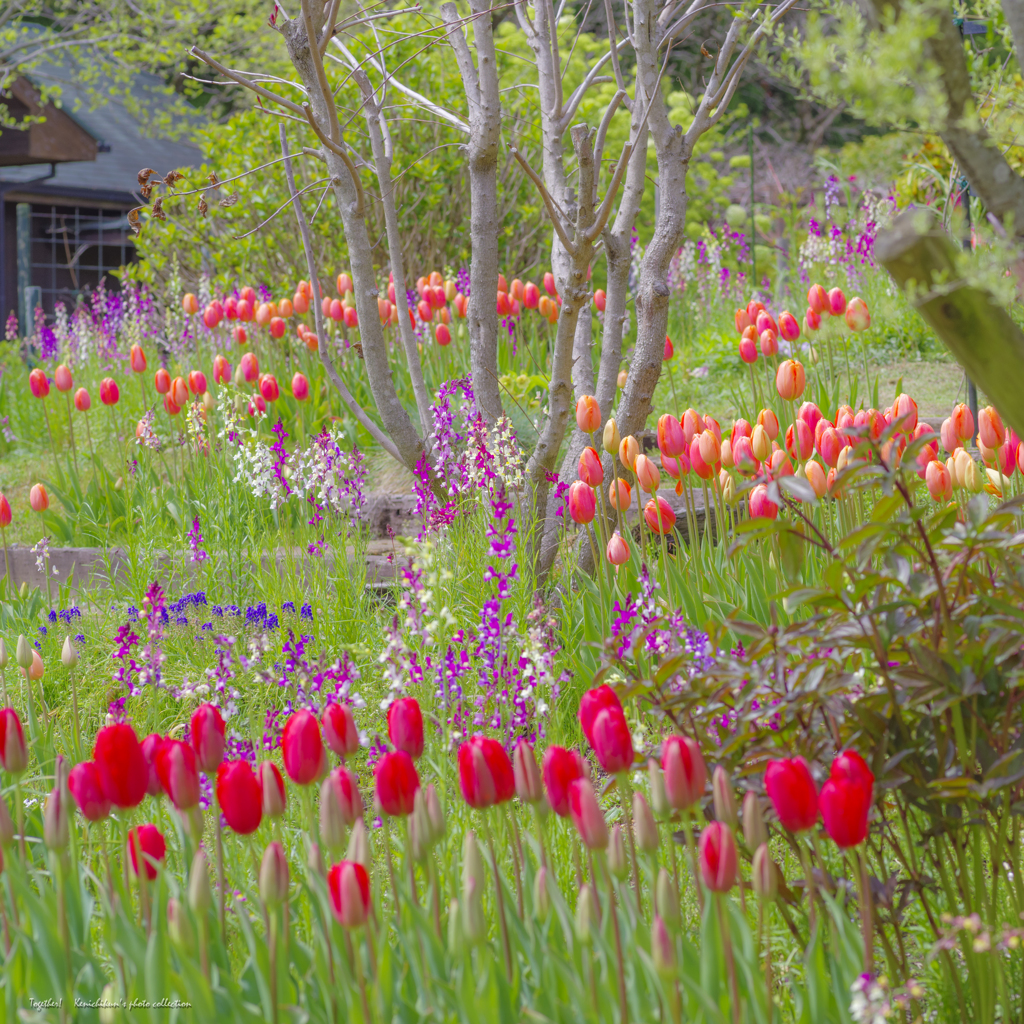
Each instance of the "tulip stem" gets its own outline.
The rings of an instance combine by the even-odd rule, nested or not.
[[[730,987],[730,997],[732,1017],[735,1024],[739,1024],[740,1018],[740,1008],[733,949],[730,934],[726,924],[724,906],[725,894],[714,894],[714,901],[718,917]]]
[[[384,837],[384,842],[389,875],[395,905],[394,910],[396,922],[400,923],[400,906],[390,840],[389,816],[382,813],[382,829]]]
[[[858,885],[860,901],[861,925],[864,950],[864,971],[869,974],[873,971],[873,924],[872,901],[870,886],[870,878],[864,843],[857,847],[855,855],[856,865],[858,869]]]
[[[269,971],[270,977],[269,981],[271,1010],[273,1024],[277,1024],[279,1018],[278,999],[277,937],[277,929],[278,915],[276,909],[269,911],[269,938],[268,943]]]
[[[16,813],[21,858],[23,866],[27,869],[27,854],[24,821],[24,802],[21,791],[19,775],[15,782],[15,798],[17,806]]]
[[[504,954],[507,978],[510,983],[512,979],[512,970],[511,953],[505,911],[503,889],[498,867],[490,822],[486,811],[483,816],[496,887],[499,921]]]
[[[612,919],[615,942],[619,989],[620,1013],[620,1024],[628,1024],[629,1014],[620,929],[613,884],[607,861],[607,856],[603,854],[600,858],[609,896],[609,912]]]
[[[4,551],[5,573],[7,581],[8,587],[13,587],[13,581],[11,577],[8,547],[6,539],[6,528],[0,528],[0,536],[2,536]],[[4,683],[5,687],[5,704],[6,702],[6,683]]]
[[[215,800],[214,806],[215,816],[216,854],[218,878],[218,904],[219,920],[222,942],[227,946],[225,911],[225,880],[223,854],[223,844],[221,815],[219,805]]]
[[[632,870],[632,879],[637,908],[638,917],[642,917],[641,889],[633,823],[630,805],[631,787],[627,770],[619,774],[619,787],[623,818],[626,823],[629,839]]]
[[[703,916],[704,908],[704,895],[701,886],[694,838],[693,834],[694,814],[692,808],[686,812],[686,819],[683,824],[691,870],[699,911]]]
[[[812,942],[816,927],[816,888],[813,876],[813,870],[805,844],[800,843],[799,847],[800,857],[804,871],[809,899],[809,929]]]
[[[669,571],[667,544],[665,533],[665,525],[661,508],[656,489],[653,494],[658,524],[658,530],[662,555],[662,571],[665,582],[667,611],[671,614],[674,608],[674,602]]]
[[[366,988],[360,953],[358,949],[352,948],[352,958],[359,987],[364,1020],[368,1024],[372,1021]]]
[[[65,393],[67,408],[67,412],[69,428],[69,435],[74,461],[76,474],[78,473],[77,452],[74,435],[71,408],[71,399],[70,392]]]
[[[516,886],[518,917],[523,920],[524,914],[520,858],[522,852],[518,827],[515,822],[511,809],[508,805],[506,811],[505,822],[512,834],[510,838],[514,841],[511,844]]]
[[[73,715],[73,719],[75,732],[74,739],[74,745],[76,761],[81,761],[80,723],[78,703],[77,686],[74,670],[69,668],[69,673],[72,693]],[[5,685],[5,703],[6,701],[6,683]]]

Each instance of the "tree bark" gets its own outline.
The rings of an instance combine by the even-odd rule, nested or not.
[[[472,383],[477,405],[488,425],[497,423],[504,415],[498,377],[498,321],[496,309],[498,274],[498,228],[497,167],[501,125],[500,99],[490,6],[485,0],[469,0],[478,62],[475,67],[454,2],[442,4],[440,11],[447,28],[447,38],[455,54],[468,102],[470,131],[468,146],[471,202],[470,220],[471,254],[470,280],[471,284],[468,313]]]

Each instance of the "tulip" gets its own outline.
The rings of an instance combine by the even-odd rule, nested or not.
[[[355,777],[346,768],[340,767],[334,769],[322,782],[320,794],[320,827],[321,839],[328,848],[334,850],[340,848],[344,840],[345,830],[351,827],[363,815],[363,804]]]
[[[238,320],[245,322],[251,322],[254,318],[254,312],[253,303],[246,299],[240,299],[237,304],[236,310]]]
[[[344,704],[333,702],[325,707],[321,717],[323,737],[330,749],[339,757],[343,759],[352,755],[358,750],[360,742],[357,728],[351,710]],[[391,735],[391,711],[389,707],[388,716],[389,733],[393,742],[400,749],[406,749]],[[422,726],[422,716],[419,725],[419,753],[423,749]],[[415,712],[419,714],[418,704]]]
[[[96,765],[104,795],[117,807],[126,809],[137,806],[147,793],[149,778],[148,766],[133,728],[127,723],[121,722],[104,727],[98,733],[94,745],[93,760]]]
[[[787,359],[780,364],[777,372],[776,379],[777,392],[784,401],[792,401],[802,396],[805,386],[805,374],[803,366],[797,360]]]
[[[968,406],[962,402],[954,407],[951,417],[953,431],[961,443],[971,440],[974,435],[974,418]]]
[[[835,759],[830,777],[823,786],[818,799],[826,831],[839,848],[853,847],[863,842],[867,835],[869,810],[871,805],[874,777],[861,758],[852,751]]]
[[[752,791],[748,790],[744,797],[742,807],[744,840],[748,849],[755,849],[762,844],[767,842],[767,832],[757,795]]]
[[[674,929],[679,927],[681,920],[678,892],[671,876],[663,866],[659,871],[655,889],[655,905],[659,914],[670,927]]]
[[[587,446],[581,453],[578,466],[578,478],[589,487],[598,487],[602,485],[604,477],[603,466],[600,457],[594,448]]]
[[[618,452],[620,461],[623,465],[634,472],[636,460],[640,452],[639,446],[635,438],[631,435],[621,439]]]
[[[75,392],[73,400],[76,410],[82,412],[88,411],[91,406],[91,399],[88,390],[84,387],[80,387]]]
[[[101,401],[104,405],[111,406],[116,405],[119,400],[119,387],[113,379],[108,377],[102,380],[100,386],[100,397]]]
[[[70,391],[73,385],[72,375],[70,369],[64,364],[59,364],[54,371],[54,382],[59,392],[64,393]]]
[[[34,397],[42,399],[47,397],[49,393],[49,382],[45,372],[40,368],[35,368],[30,372],[29,377],[30,390]]]
[[[609,418],[604,427],[602,440],[604,451],[614,456],[618,451],[621,443],[621,439],[616,422],[614,418]]]
[[[594,519],[596,512],[596,502],[593,489],[581,480],[577,480],[569,487],[568,505],[570,516],[576,524],[588,524]]]
[[[603,769],[610,774],[616,774],[626,770],[633,764],[634,754],[631,735],[623,712],[620,707],[611,705],[600,710],[595,717],[591,727],[592,745]]]
[[[620,478],[612,482],[609,486],[608,496],[609,502],[613,508],[619,511],[625,511],[631,506],[631,488],[628,482]]]
[[[368,919],[370,908],[370,888],[369,877],[365,868],[362,864],[348,860],[344,860],[332,866],[328,875],[328,886],[332,910],[337,921],[345,928],[357,928],[363,926]]]
[[[739,436],[732,446],[731,454],[736,469],[745,474],[753,474],[758,471],[759,461],[754,453],[752,443],[748,437]],[[759,430],[762,428],[754,428]]]
[[[606,856],[608,867],[612,875],[621,881],[629,874],[629,864],[626,857],[625,846],[622,836],[623,832],[621,824],[615,824],[611,830]]]
[[[166,845],[164,837],[154,824],[144,824],[131,829],[128,834],[127,850],[129,855],[132,872],[137,876],[139,875],[139,861],[142,860],[146,876],[151,881],[157,878],[157,864],[162,863],[165,857]]]
[[[945,502],[950,500],[952,496],[952,480],[946,465],[937,460],[933,460],[928,463],[925,472],[925,482],[929,493],[935,502]],[[973,460],[970,465],[974,465]]]
[[[998,412],[990,405],[979,410],[978,417],[978,443],[986,448],[993,449],[1002,444],[1004,440],[1004,427]]]
[[[663,414],[658,421],[658,447],[662,454],[676,458],[688,451],[685,436],[681,422],[671,414]]]
[[[9,501],[6,496],[0,493],[0,529],[5,529],[12,523],[12,513]]]
[[[804,318],[804,326],[807,331],[812,332],[816,331],[820,329],[821,321],[821,314],[809,308],[806,312]],[[812,362],[816,362],[816,356],[812,353]]]
[[[799,323],[793,314],[787,311],[780,312],[778,323],[779,327],[779,334],[787,341],[792,342],[799,338],[800,334],[800,328]]]
[[[845,313],[847,305],[845,297],[841,289],[836,286],[828,291],[827,295],[828,303],[828,311],[834,316],[839,316]]]
[[[388,736],[397,749],[406,751],[413,759],[417,759],[422,755],[424,747],[424,734],[422,714],[418,702],[412,696],[395,700],[387,709]]]
[[[806,461],[813,452],[813,435],[806,422],[798,418],[795,424],[787,427],[785,439],[785,449],[795,461]],[[796,438],[794,441],[794,425],[796,429]]]
[[[258,380],[260,371],[257,357],[251,352],[247,352],[242,355],[239,364],[239,370],[245,382],[251,384]]]
[[[218,804],[229,827],[239,835],[249,835],[258,828],[262,819],[262,808],[263,798],[258,778],[247,761],[223,761],[217,769],[216,794]]]
[[[198,311],[199,307],[197,297],[192,293],[186,293],[182,299],[182,308],[187,315],[195,315]]]
[[[256,773],[261,792],[261,807],[263,815],[272,818],[278,817],[284,813],[287,801],[285,783],[280,771],[274,763],[269,761],[264,761],[259,766]]]
[[[280,843],[273,841],[266,846],[262,859],[259,874],[259,892],[261,900],[267,908],[276,907],[287,900],[289,884],[289,870],[286,855]]]
[[[918,425],[918,409],[917,404],[907,393],[901,393],[896,400],[893,407],[893,417],[899,424],[900,428],[908,434],[912,434]]]
[[[620,566],[626,563],[630,557],[630,550],[627,542],[619,532],[615,531],[609,539],[606,548],[606,556],[609,563],[616,566]]]
[[[845,312],[845,320],[851,331],[859,332],[869,328],[871,320],[867,305],[864,300],[858,297],[853,297],[848,303]],[[835,288],[840,300],[842,297],[842,292]],[[834,315],[839,315],[839,311],[833,310]],[[831,301],[833,292],[828,294]]]
[[[213,773],[222,761],[225,747],[225,724],[218,709],[212,704],[206,703],[199,706],[191,717],[190,726],[191,743],[195,752],[199,769],[207,773]]]
[[[95,764],[91,760],[79,764],[72,768],[68,778],[68,787],[85,819],[93,822],[105,819],[109,815],[111,804],[104,793]]]
[[[754,457],[757,461],[762,462],[767,461],[770,457],[772,453],[771,440],[765,428],[759,423],[753,429],[751,437],[751,450]],[[734,459],[737,459],[735,452]]]
[[[604,312],[606,308],[606,295],[605,291],[601,289],[597,289],[594,293],[593,298],[593,302],[595,307],[598,312]]]
[[[738,349],[741,360],[748,365],[756,362],[758,358],[758,346],[755,338],[745,335],[739,341]]]
[[[656,852],[660,843],[660,837],[655,819],[647,800],[641,792],[635,791],[633,795],[632,807],[633,817],[634,836],[636,845],[641,851],[648,853]]]
[[[35,512],[40,513],[46,510],[49,504],[48,494],[44,485],[39,483],[32,486],[29,497],[31,509]]]
[[[666,336],[663,351],[663,361],[667,362],[674,356],[674,348],[669,336]]]
[[[389,816],[405,816],[411,813],[414,807],[415,792],[420,786],[420,781],[412,758],[404,751],[399,750],[387,753],[378,762],[375,769],[376,798],[381,810]]]
[[[214,381],[219,384],[226,384],[230,382],[231,378],[231,365],[223,355],[217,354],[214,359],[213,366],[213,373]]]
[[[554,812],[561,817],[569,816],[568,792],[571,784],[587,775],[583,761],[579,753],[556,745],[550,745],[545,752],[542,764],[542,774],[548,802]]]
[[[435,339],[440,346],[447,346],[451,341],[451,334],[449,328],[443,323],[437,325],[435,329]]]
[[[831,311],[828,295],[820,284],[813,284],[808,291],[807,296],[808,307],[818,314],[829,315]]]
[[[292,379],[291,386],[292,394],[296,401],[303,402],[309,398],[310,388],[308,380],[305,375],[300,372],[296,372]]]
[[[759,335],[759,343],[762,354],[766,357],[772,357],[778,354],[778,345],[776,332],[770,329],[767,329]]]
[[[759,313],[763,312],[765,308],[763,303],[752,299],[747,303],[746,311],[751,323],[755,323]]]
[[[519,739],[513,753],[513,771],[516,795],[526,803],[535,804],[542,800],[544,796],[544,790],[541,776],[531,744],[524,738]]]
[[[820,464],[813,461],[808,461],[804,467],[804,473],[805,477],[811,485],[816,496],[819,500],[823,498],[827,492],[827,478],[824,470]]]
[[[836,467],[843,444],[837,431],[832,427],[826,427],[821,433],[817,447],[825,464],[831,468]]]
[[[286,723],[282,735],[281,743],[285,770],[291,780],[301,785],[307,785],[319,777],[324,750],[318,723],[312,712],[302,709],[293,713]]]
[[[768,761],[765,776],[765,788],[783,827],[791,832],[798,833],[814,827],[818,818],[818,801],[816,788],[806,762],[802,757]]]
[[[354,328],[358,328],[358,316],[357,311],[354,306],[348,306],[344,308],[344,320],[347,327]]]
[[[767,409],[763,409],[758,413],[757,424],[763,428],[767,435],[770,441],[774,441],[778,438],[780,430],[779,420],[773,410]]]
[[[578,718],[584,734],[591,746],[594,746],[593,727],[594,721],[599,713],[606,708],[613,707],[622,712],[621,703],[614,689],[606,684],[586,691],[580,701],[578,712]]]
[[[180,811],[187,811],[198,805],[200,797],[200,786],[195,754],[192,748],[187,744],[178,740],[166,739],[161,743],[156,755],[156,772],[163,791],[167,793],[175,807]]]
[[[458,751],[458,766],[460,787],[466,803],[477,810],[510,800],[515,792],[514,770],[505,750],[497,741],[487,737],[475,735],[461,745]]]
[[[737,332],[741,334],[750,326],[752,322],[745,308],[740,308],[735,311],[734,320]]]
[[[730,828],[720,822],[716,821],[708,824],[701,834],[698,850],[698,859],[702,877],[706,886],[713,892],[727,892],[735,884],[737,867],[737,854],[734,837]]]
[[[568,790],[569,812],[575,826],[585,846],[591,850],[602,850],[608,846],[609,838],[607,824],[599,805],[591,783],[587,778],[580,778],[571,783]]]
[[[716,819],[731,829],[735,829],[738,825],[738,812],[730,778],[728,774],[720,764],[715,768],[712,778],[713,805]]]
[[[689,737],[674,735],[667,738],[662,745],[662,764],[665,791],[670,807],[679,810],[686,810],[694,806],[702,797],[707,781],[706,766],[698,744]]]
[[[549,296],[557,296],[557,291],[553,274],[550,272],[546,272],[543,277],[543,287]]]
[[[185,379],[179,376],[172,381],[171,388],[168,394],[171,400],[180,408],[184,407],[187,403],[189,398],[188,388]]]
[[[151,796],[161,796],[164,792],[164,788],[161,782],[157,766],[157,759],[160,751],[166,739],[158,733],[153,733],[146,736],[141,742],[140,746],[147,768],[147,794]]]
[[[676,518],[675,514],[666,500],[659,495],[654,499],[649,500],[644,508],[644,518],[649,528],[654,532],[660,534],[669,534],[674,530]]]
[[[749,513],[752,518],[776,519],[778,514],[778,506],[769,499],[767,487],[762,483],[753,488],[748,499]]]
[[[779,333],[778,326],[775,320],[766,310],[763,309],[758,312],[755,322],[756,331],[760,334],[767,330],[771,330],[776,335]]]
[[[643,453],[637,456],[634,470],[640,487],[650,493],[654,493],[660,485],[660,473],[654,462]]]
[[[44,672],[44,666],[40,655],[37,650],[32,650],[32,663],[28,671],[28,676],[31,681],[42,679]]]
[[[601,416],[600,407],[596,398],[589,395],[582,395],[576,405],[576,419],[579,429],[585,433],[592,434],[601,427]]]
[[[67,789],[59,782],[51,791],[46,801],[43,813],[43,832],[44,844],[49,850],[62,851],[67,847],[69,842],[68,804]]]
[[[28,763],[28,751],[26,746],[22,727],[18,714],[13,708],[8,707],[0,710],[0,761],[7,772],[17,775],[25,771]]]

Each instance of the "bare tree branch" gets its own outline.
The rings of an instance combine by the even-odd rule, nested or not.
[[[562,224],[561,219],[543,181],[529,164],[516,147],[512,147],[510,151],[514,157],[537,188],[541,195],[555,231],[567,252],[572,252],[573,244],[568,237],[566,230]]]

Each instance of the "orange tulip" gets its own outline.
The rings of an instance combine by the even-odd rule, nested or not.
[[[35,512],[40,513],[46,510],[49,504],[48,494],[44,485],[40,483],[32,485],[29,498],[31,509]]]

